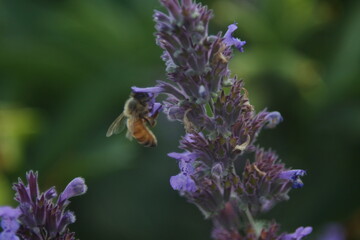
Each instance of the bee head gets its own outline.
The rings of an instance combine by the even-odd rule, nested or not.
[[[145,102],[149,101],[151,97],[150,96],[148,93],[140,92],[133,92],[132,91],[131,96],[141,102]]]

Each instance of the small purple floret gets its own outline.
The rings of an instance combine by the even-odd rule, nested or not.
[[[78,177],[74,179],[67,185],[67,186],[64,191],[60,194],[59,199],[59,203],[63,203],[64,202],[70,198],[84,194],[87,190],[87,187],[83,178],[79,177]]]
[[[44,194],[46,200],[49,200],[54,198],[57,197],[57,193],[55,187],[51,187],[51,188],[47,190]]]
[[[300,178],[300,177],[305,175],[306,173],[306,171],[304,170],[288,170],[280,173],[279,176],[280,179],[284,179],[292,181],[293,185],[292,187],[296,189],[298,188],[302,188],[304,184],[303,183]]]
[[[194,153],[186,152],[181,153],[171,152],[173,153],[169,153],[168,156],[173,158],[179,160],[179,161],[190,162],[194,161],[199,157],[198,154]]]
[[[19,240],[19,237],[16,236],[16,234],[10,231],[2,231],[4,232],[0,233],[0,240]]]
[[[283,121],[283,119],[280,113],[276,111],[272,111],[274,112],[270,112],[265,118],[265,119],[267,122],[266,128],[275,128],[279,123]]]
[[[304,237],[310,234],[312,231],[313,230],[311,226],[310,228],[309,226],[307,227],[299,227],[295,232],[290,234],[286,234],[282,236],[281,240],[300,240]]]
[[[6,217],[4,216],[11,218],[16,218],[20,216],[21,215],[21,211],[17,208],[7,207],[9,206],[2,206],[4,207],[0,207],[0,217]]]
[[[182,173],[187,176],[193,175],[196,172],[194,167],[193,165],[194,161],[200,156],[196,153],[192,153],[188,152],[179,153],[174,152],[170,153],[169,152],[168,156],[178,160],[179,164],[179,167]]]
[[[150,110],[149,116],[152,117],[156,117],[156,116],[162,109],[162,104],[155,102],[152,106]]]
[[[147,93],[158,94],[162,92],[164,90],[160,87],[152,87],[142,88],[134,86],[132,87],[131,88],[134,93]]]
[[[16,236],[16,233],[20,226],[18,221],[18,217],[21,215],[21,211],[17,208],[13,208],[6,206],[3,207],[0,207],[0,212],[1,226],[3,230],[4,231],[0,233],[0,240],[16,240],[20,239]]]
[[[170,179],[170,183],[172,187],[174,190],[190,192],[195,192],[197,189],[195,182],[188,176],[182,173],[179,174],[174,176],[173,175]]]
[[[219,163],[218,163],[214,164],[214,165],[211,170],[211,174],[216,177],[221,177],[223,173],[223,164]]]
[[[60,232],[63,232],[67,226],[68,225],[74,223],[76,221],[76,217],[75,217],[74,213],[70,212],[72,211],[69,211],[65,212],[63,216],[58,225],[58,228]]]
[[[200,85],[198,92],[200,97],[205,100],[206,100],[209,95],[209,91],[206,89],[204,85]]]
[[[233,37],[232,35],[234,31],[238,28],[236,25],[237,24],[232,24],[228,26],[228,29],[224,36],[224,43],[229,46],[233,46],[234,45],[240,52],[244,52],[244,48],[243,47],[246,43],[246,41],[242,41],[238,38]]]

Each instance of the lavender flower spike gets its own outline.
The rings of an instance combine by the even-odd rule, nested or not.
[[[43,193],[39,191],[38,182],[38,173],[31,171],[26,174],[27,184],[26,184],[19,178],[19,182],[14,184],[12,188],[16,191],[15,198],[19,205],[17,209],[10,211],[9,208],[4,207],[0,208],[0,215],[2,218],[2,224],[4,231],[0,236],[0,240],[16,240],[20,239],[33,240],[41,240],[45,239],[58,240],[75,240],[75,233],[69,231],[68,225],[75,222],[75,214],[65,209],[69,203],[68,199],[72,197],[81,195],[85,193],[87,189],[83,178],[76,178],[68,184],[64,192],[60,194],[57,202],[53,200],[57,195],[55,188],[53,186]],[[9,212],[12,213],[11,218],[5,218],[4,211],[9,217]],[[4,225],[5,219],[10,220]],[[19,239],[15,236],[15,232]]]
[[[266,110],[256,112],[254,107],[250,102],[243,80],[238,80],[236,76],[231,76],[229,62],[233,56],[233,45],[241,52],[246,42],[234,37],[233,33],[237,28],[236,24],[231,24],[223,37],[221,33],[209,35],[209,23],[213,15],[211,10],[193,0],[160,0],[161,4],[166,8],[166,12],[154,11],[156,44],[164,51],[161,57],[165,63],[168,81],[157,81],[156,87],[142,88],[133,87],[132,92],[149,94],[149,108],[155,108],[155,99],[158,94],[165,94],[165,99],[161,104],[168,119],[172,121],[176,120],[183,124],[185,131],[179,145],[181,152],[172,152],[167,155],[177,160],[180,173],[170,178],[170,185],[191,203],[197,206],[206,218],[213,222],[212,238],[216,240],[239,240],[243,239],[262,240],[268,239],[281,240],[298,240],[311,232],[311,227],[299,228],[294,234],[278,233],[279,225],[274,222],[261,221],[256,218],[258,214],[269,210],[278,203],[288,199],[291,188],[298,188],[303,185],[299,177],[306,173],[302,170],[290,170],[281,162],[275,152],[266,150],[257,145],[256,140],[263,129],[273,128],[283,120],[281,114],[276,111],[270,112]]]
[[[228,26],[228,29],[224,36],[224,43],[229,46],[233,46],[234,45],[240,52],[244,52],[243,46],[246,44],[246,41],[242,41],[239,39],[232,36],[233,32],[238,28],[236,25],[237,24],[232,24]]]

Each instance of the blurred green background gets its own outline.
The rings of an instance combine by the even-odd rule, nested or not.
[[[56,1],[34,0],[0,0],[0,205],[14,205],[11,183],[31,169],[39,170],[41,189],[54,185],[61,191],[73,177],[84,176],[90,189],[87,194],[74,199],[69,208],[77,214],[77,222],[71,226],[79,239],[121,239],[125,240],[166,239],[181,239],[196,240],[209,239],[211,223],[204,220],[200,212],[170,188],[169,177],[178,173],[177,163],[165,155],[169,152],[177,151],[178,140],[184,131],[178,123],[167,121],[163,115],[154,131],[158,138],[159,146],[150,150],[127,140],[123,134],[109,138],[104,137],[108,126],[122,110],[131,86],[153,86],[156,79],[165,79],[164,65],[160,58],[161,51],[154,43],[152,14],[154,9],[162,9],[156,0],[60,0]],[[264,146],[275,149],[288,166],[307,170],[304,189],[291,191],[291,200],[278,205],[262,218],[277,220],[282,225],[282,229],[291,232],[298,226],[314,225],[315,233],[308,239],[314,239],[328,222],[337,222],[344,225],[349,233],[360,228],[360,176],[359,172],[360,106],[360,1],[336,0],[203,0],[216,13],[209,32],[226,31],[228,25],[236,20],[239,28],[235,35],[248,42],[244,53],[236,53],[231,65],[232,72],[245,79],[250,98],[258,111],[265,107],[282,112],[285,121],[274,130],[264,130],[258,141]]]

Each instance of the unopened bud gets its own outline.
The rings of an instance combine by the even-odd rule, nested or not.
[[[223,167],[221,163],[217,163],[212,167],[211,171],[212,175],[216,177],[221,177],[223,172]]]

